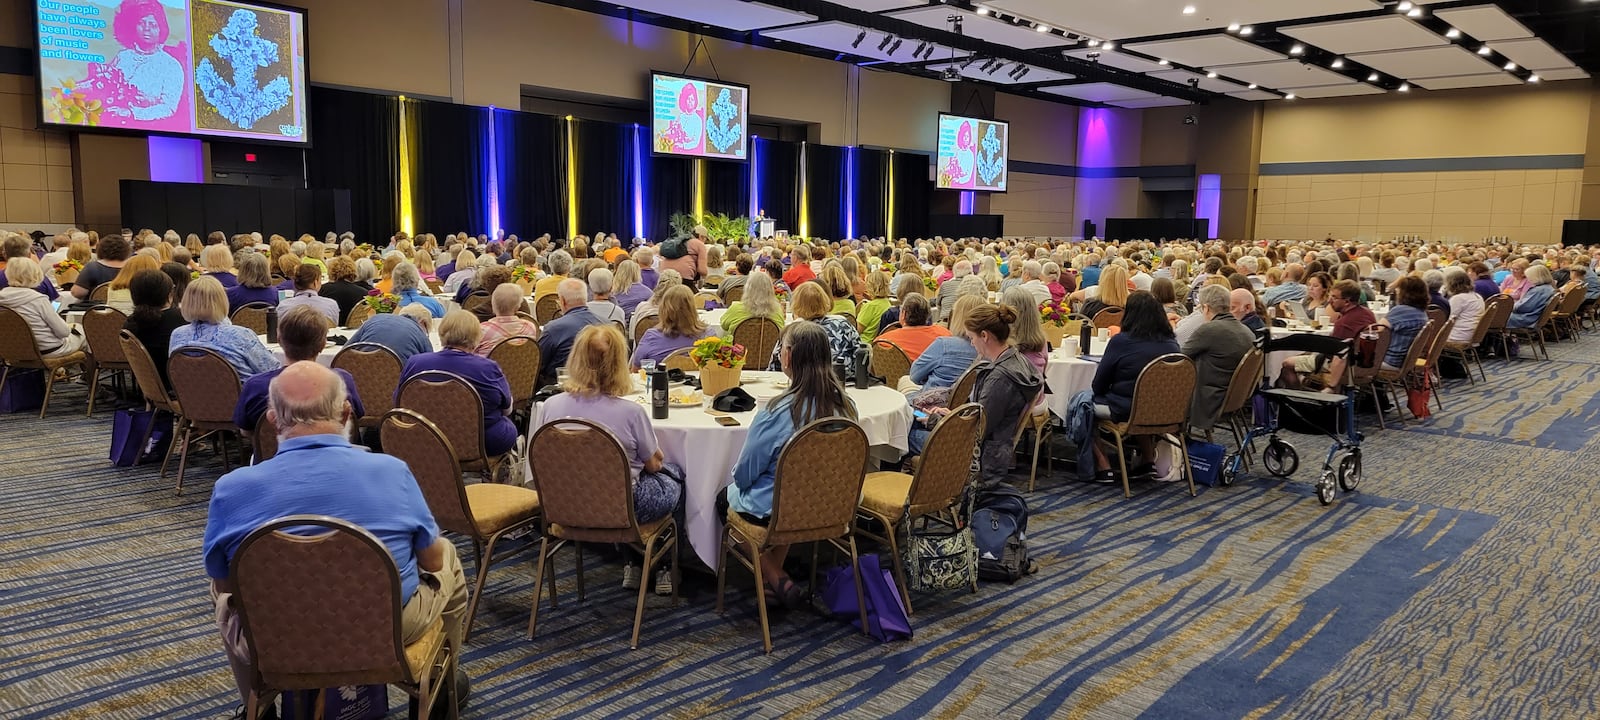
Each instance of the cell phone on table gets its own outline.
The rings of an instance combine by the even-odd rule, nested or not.
[[[736,418],[729,416],[717,416],[715,419],[718,424],[727,427],[739,426],[740,422]]]

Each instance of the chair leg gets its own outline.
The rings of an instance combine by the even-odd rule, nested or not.
[[[638,649],[640,632],[648,588],[652,584],[642,578],[638,590],[631,643],[631,649]],[[645,543],[642,575],[648,576],[655,560],[655,549],[656,537],[652,536]]]
[[[541,540],[538,563],[536,569],[536,576],[531,614],[527,637],[531,640],[535,637],[540,601],[540,596],[546,577],[546,566],[550,561],[549,550],[549,535],[544,535]],[[552,608],[554,605],[554,595],[552,591]],[[552,577],[551,583],[553,588],[554,582]]]
[[[472,592],[463,631],[463,642],[469,639],[486,579],[493,556],[494,546],[502,534],[498,533],[490,537],[485,554],[484,544],[475,538],[473,542],[474,550],[474,558],[477,571],[477,576]]]
[[[1182,440],[1181,434],[1176,444],[1180,450],[1183,465],[1182,470],[1183,474],[1187,481],[1191,497],[1197,496],[1197,489],[1194,480],[1194,475],[1189,453],[1187,449],[1187,443]]]
[[[172,439],[168,443],[168,449],[164,456],[160,473],[158,479],[164,479],[173,453],[179,447],[176,441],[184,431],[186,426],[186,421],[181,415],[174,417],[174,425],[172,433]],[[146,444],[148,444],[149,436],[146,436]],[[153,434],[153,422],[151,433]]]
[[[719,544],[716,572],[717,584],[715,610],[719,615],[724,613],[724,603],[726,572],[726,557],[729,550],[727,533],[725,529]]]
[[[862,576],[854,533],[852,529],[848,536],[850,558],[853,570],[859,617],[862,633],[870,637],[870,629],[866,612],[866,606]]]
[[[100,384],[101,378],[101,372],[97,369],[90,374],[92,374],[92,379],[90,383],[89,394],[86,417],[92,417],[96,398]]]
[[[1126,456],[1125,439],[1120,432],[1113,431],[1116,439],[1118,454],[1118,460],[1125,494],[1125,498],[1131,498],[1131,489],[1126,460]]]
[[[177,495],[181,496],[183,482],[186,469],[187,455],[190,449],[191,439],[193,432],[193,424],[186,424],[184,430],[180,455],[180,462],[178,470],[176,491]]]
[[[585,602],[584,566],[583,563],[583,544],[580,542],[573,542],[576,555],[576,583],[579,603]],[[640,586],[643,587],[646,583],[642,581]]]
[[[53,388],[55,381],[55,371],[47,366],[44,371],[46,378],[46,386],[39,416],[40,420],[44,418],[53,393]]]
[[[749,552],[754,581],[755,600],[758,608],[759,623],[761,628],[764,652],[766,654],[770,654],[772,650],[772,645],[768,620],[768,614],[765,600],[764,581],[761,565],[760,550],[754,542],[746,542]]]
[[[908,618],[913,612],[909,588],[902,559],[898,550],[895,528],[886,526],[884,536],[888,543],[891,554],[892,567],[899,586],[901,596]]]

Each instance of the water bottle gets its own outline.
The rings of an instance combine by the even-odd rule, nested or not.
[[[266,331],[267,343],[272,344],[278,343],[277,320],[278,322],[277,311],[275,307],[269,307],[266,311]]]
[[[842,383],[847,382],[849,371],[849,367],[844,357],[836,357],[834,360],[834,371],[838,380]]]
[[[857,349],[854,357],[855,385],[856,389],[868,389],[870,382],[870,352],[865,346]]]
[[[669,413],[668,405],[669,387],[668,374],[664,366],[658,366],[650,372],[650,393],[653,419],[667,419]]]
[[[1090,354],[1091,344],[1092,323],[1087,320],[1083,320],[1080,325],[1079,342],[1079,354],[1085,356]]]

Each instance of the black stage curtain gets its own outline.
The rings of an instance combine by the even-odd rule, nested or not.
[[[776,227],[798,235],[799,229],[799,171],[800,143],[775,141],[755,137],[755,151],[757,158],[757,178],[759,185],[758,209],[764,209],[767,217],[776,221]]]
[[[881,150],[858,148],[855,152],[856,174],[854,185],[855,210],[854,219],[854,231],[856,236],[878,237],[885,234],[887,203],[887,171],[888,153]]]
[[[810,236],[827,240],[836,240],[841,238],[845,232],[844,211],[846,188],[846,175],[848,168],[846,148],[812,144],[806,147],[806,176],[807,212]]]
[[[494,120],[495,138],[501,152],[497,166],[501,224],[508,234],[517,234],[521,239],[531,240],[546,232],[554,238],[565,238],[567,231],[567,213],[565,175],[566,156],[563,118],[506,110],[496,110]]]
[[[911,239],[928,236],[931,207],[932,182],[929,178],[930,156],[903,152],[897,152],[891,157],[894,168],[894,232],[896,236]]]
[[[649,238],[658,241],[668,238],[671,234],[670,217],[675,213],[693,213],[693,159],[680,157],[653,156],[643,160],[646,166],[646,196],[645,200],[646,230]],[[649,142],[650,134],[643,133],[641,142]]]
[[[309,185],[317,189],[349,189],[351,206],[349,227],[325,228],[320,230],[353,231],[360,241],[380,246],[399,229],[399,129],[398,100],[391,96],[312,87],[310,101],[312,147],[305,152]]]
[[[750,167],[748,163],[731,161],[706,159],[703,164],[705,195],[704,210],[708,213],[722,213],[734,218],[750,214],[749,201],[749,187]]]
[[[578,232],[592,236],[601,232],[629,235],[633,234],[632,211],[632,169],[634,126],[576,119],[572,124],[574,130],[578,202]]]
[[[442,234],[464,231],[474,234],[489,234],[488,186],[490,115],[487,108],[440,102],[409,100],[404,103],[408,133],[415,146],[413,206],[415,232]]]

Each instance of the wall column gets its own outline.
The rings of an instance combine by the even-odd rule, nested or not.
[[[1257,190],[1259,178],[1263,110],[1263,104],[1234,100],[1221,100],[1197,110],[1201,137],[1196,158],[1196,175],[1220,175],[1220,210],[1217,227],[1218,238],[1246,240],[1253,239]]]

